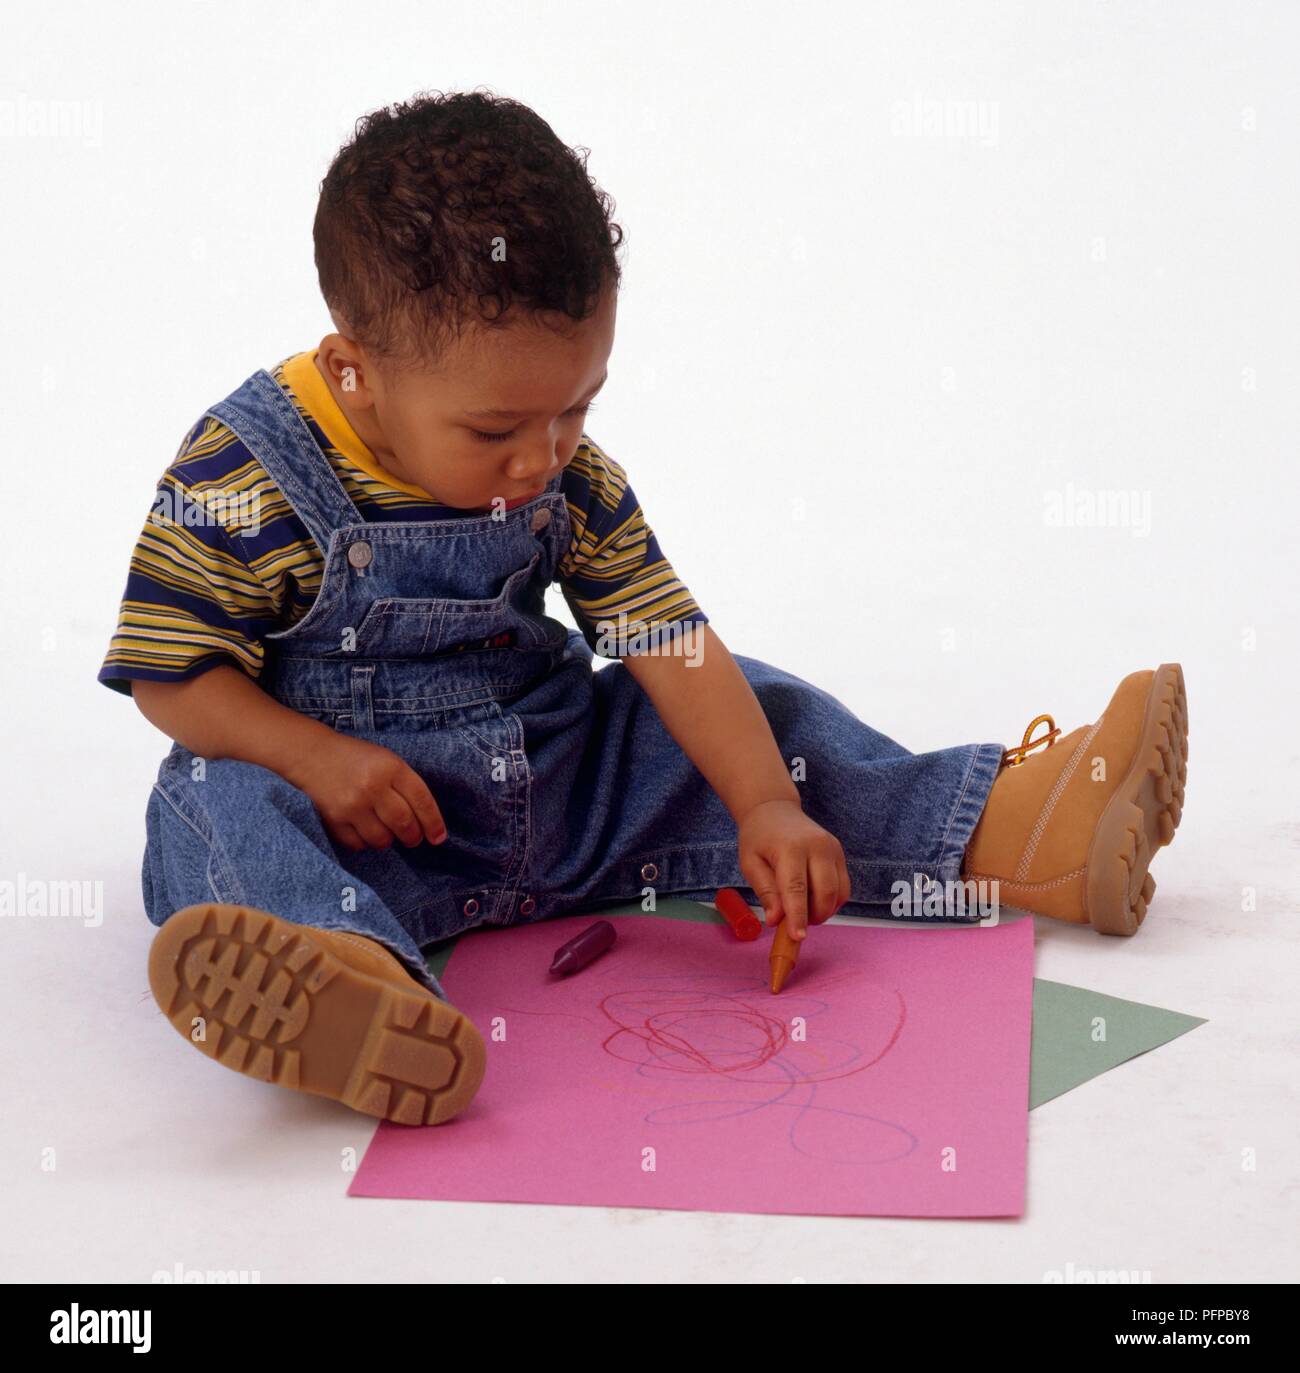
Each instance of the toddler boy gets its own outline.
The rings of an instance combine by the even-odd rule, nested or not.
[[[1010,905],[1131,935],[1154,891],[1146,866],[1182,813],[1187,705],[1177,664],[1126,676],[1100,720],[1061,738],[1054,725],[1016,750],[985,742],[916,756],[863,723],[827,693],[773,666],[729,652],[660,546],[623,469],[586,432],[585,421],[608,375],[620,275],[610,201],[543,120],[518,103],[479,93],[422,97],[364,118],[325,176],[314,227],[316,266],[335,332],[247,381],[200,417],[167,470],[133,556],[117,631],[100,674],[174,741],[149,799],[143,889],[152,923],[151,988],[175,1027],[225,1066],[407,1124],[447,1121],[471,1101],[485,1069],[482,1039],[427,968],[420,947],[470,928],[537,920],[660,892],[710,901],[719,886],[737,887],[798,938],[837,911],[970,922],[949,897],[964,879],[992,883]],[[545,614],[544,590],[557,581],[580,629]],[[593,672],[593,654],[618,661]]]

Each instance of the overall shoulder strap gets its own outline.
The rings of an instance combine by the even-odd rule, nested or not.
[[[274,481],[325,555],[335,529],[364,522],[299,411],[279,384],[265,369],[257,371],[226,399],[211,407],[208,412],[229,427],[241,440]]]

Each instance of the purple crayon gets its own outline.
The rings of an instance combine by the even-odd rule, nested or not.
[[[570,974],[581,970],[613,946],[616,939],[615,929],[608,920],[601,920],[590,926],[560,948],[555,954],[549,970],[552,974]]]

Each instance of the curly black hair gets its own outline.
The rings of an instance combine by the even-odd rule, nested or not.
[[[586,174],[587,149],[569,149],[534,111],[515,101],[478,90],[471,92],[424,92],[358,119],[352,139],[338,151],[321,185],[313,232],[318,279],[327,304],[368,352],[389,366],[435,362],[448,341],[469,326],[505,324],[516,309],[582,320],[591,315],[607,285],[617,290],[621,274],[616,252],[624,233],[610,218],[614,202]]]

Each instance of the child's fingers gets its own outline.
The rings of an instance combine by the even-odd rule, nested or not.
[[[379,820],[374,813],[353,813],[352,826],[360,836],[368,848],[385,849],[391,847],[395,836],[389,828]]]
[[[805,854],[797,848],[792,852],[788,847],[778,859],[777,872],[777,884],[790,936],[797,940],[805,938],[808,919],[808,868]]]
[[[405,846],[413,847],[420,843],[422,838],[421,826],[410,804],[400,792],[391,788],[376,802],[375,815]]]
[[[828,855],[821,855],[810,858],[809,865],[812,893],[810,904],[810,919],[812,923],[821,923],[827,920],[835,913],[840,901],[840,884],[838,868],[833,858]]]
[[[327,828],[332,838],[346,848],[353,852],[361,852],[366,848],[366,844],[351,824],[334,822],[336,823],[327,823]]]
[[[744,874],[764,910],[764,923],[770,927],[778,923],[783,916],[776,887],[775,873],[765,859],[754,853],[749,859],[744,868]]]
[[[414,770],[408,767],[397,778],[394,783],[396,789],[408,804],[425,838],[432,844],[440,843],[446,838],[447,828],[441,812],[433,795],[426,783]]]

